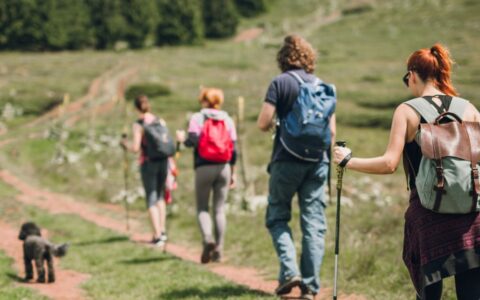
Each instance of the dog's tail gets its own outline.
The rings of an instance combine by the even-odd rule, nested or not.
[[[69,247],[69,245],[68,243],[64,243],[59,245],[54,245],[52,244],[50,248],[51,250],[51,252],[54,256],[59,257],[65,256]]]

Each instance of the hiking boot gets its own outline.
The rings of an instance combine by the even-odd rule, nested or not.
[[[213,252],[215,249],[215,244],[210,242],[211,243],[208,243],[204,244],[203,250],[201,256],[201,263],[204,264],[205,264],[211,261]]]
[[[289,278],[284,282],[279,284],[279,285],[275,290],[276,295],[284,295],[290,293],[293,287],[300,286],[302,282],[300,276],[294,276]]]
[[[211,257],[212,262],[216,262],[217,263],[221,262],[221,254],[219,250],[214,250]]]

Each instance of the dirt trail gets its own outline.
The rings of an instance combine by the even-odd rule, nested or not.
[[[60,105],[25,125],[25,127],[30,128],[35,127],[44,122],[53,120],[54,119],[60,117],[64,114],[74,114],[80,111],[91,102],[95,102],[93,101],[103,95],[100,94],[102,87],[108,86],[111,82],[116,80],[118,76],[114,75],[122,71],[125,67],[122,63],[118,65],[102,74],[93,80],[89,87],[87,94],[86,94],[78,99],[65,105]],[[107,96],[112,96],[115,94],[107,93]]]
[[[60,119],[64,120],[66,126],[72,126],[81,119],[95,117],[102,114],[105,114],[112,110],[118,102],[123,98],[127,84],[130,81],[136,76],[139,70],[139,67],[127,68],[122,64],[119,65],[99,76],[90,85],[88,93],[77,100],[73,102],[69,103],[65,106],[60,105],[23,126],[25,128],[32,128],[27,138],[38,138],[42,136],[44,132],[37,130],[44,128],[40,126],[47,122]],[[16,142],[21,138],[11,136],[0,141],[0,148]]]
[[[34,281],[26,283],[19,281],[17,284],[24,287],[33,288],[41,294],[53,299],[64,300],[80,300],[88,298],[80,287],[80,285],[88,279],[90,275],[77,272],[70,270],[61,269],[58,265],[57,261],[55,261],[55,269],[57,281],[54,283],[42,284],[34,282]],[[21,270],[18,275],[19,278],[24,278],[24,273],[22,242],[17,239],[18,229],[14,228],[7,224],[0,221],[0,247],[6,254],[15,259],[15,269]]]
[[[0,170],[0,179],[21,192],[17,196],[17,200],[27,205],[35,206],[54,214],[66,213],[75,214],[88,221],[121,234],[129,235],[131,240],[143,245],[149,245],[150,233],[143,233],[140,229],[139,223],[132,220],[130,224],[131,231],[127,232],[124,221],[119,221],[98,212],[107,209],[118,212],[118,209],[113,209],[109,206],[98,204],[90,204],[79,202],[68,196],[33,187],[15,176],[6,170]],[[94,79],[86,95],[64,107],[58,107],[26,125],[26,127],[36,128],[41,124],[62,117],[67,125],[71,126],[79,120],[97,114],[106,113],[112,109],[118,100],[123,97],[125,87],[128,81],[137,74],[139,68],[127,68],[122,64]],[[257,269],[232,266],[225,264],[212,264],[206,266],[210,271],[235,283],[246,286],[251,289],[271,293],[277,285],[276,281],[266,281]],[[184,260],[198,263],[200,255],[200,250],[193,250],[176,244],[168,243],[165,250],[169,253]],[[332,290],[324,287],[316,299],[331,299]],[[362,296],[351,295],[347,296],[340,295],[338,299],[347,300],[365,300]],[[52,299],[82,299],[80,298],[66,298],[52,293]],[[15,138],[1,141],[0,146],[15,142]],[[296,290],[288,297],[297,297],[300,291]],[[4,224],[0,223],[0,230],[4,230]],[[39,286],[43,289],[45,285],[31,285],[35,287]],[[8,255],[15,256],[12,251]],[[39,134],[32,134],[33,138]]]
[[[35,206],[45,210],[53,214],[64,213],[76,214],[84,219],[97,225],[129,236],[132,241],[145,245],[147,245],[151,234],[140,232],[138,223],[131,224],[131,233],[127,232],[124,222],[116,220],[96,212],[101,207],[96,205],[79,202],[67,196],[32,187],[6,170],[0,170],[0,179],[16,189],[21,193],[17,195],[17,200],[25,204]],[[276,287],[276,281],[266,281],[257,270],[250,268],[232,266],[225,264],[212,264],[206,266],[210,271],[238,284],[246,286],[253,290],[271,293]],[[200,252],[176,244],[168,243],[165,250],[169,253],[184,260],[199,263]],[[332,291],[330,288],[324,288],[316,299],[330,299]],[[364,300],[364,297],[353,295],[345,296],[341,295],[338,299],[351,300]],[[298,296],[298,289],[289,296],[292,297]]]

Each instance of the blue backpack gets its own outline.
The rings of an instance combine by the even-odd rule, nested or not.
[[[330,118],[335,111],[336,103],[336,93],[335,86],[324,83],[317,78],[312,82],[304,82],[299,75],[294,72],[289,72],[300,84],[300,91],[297,99],[293,104],[292,109],[284,118],[280,120],[280,141],[286,150],[294,156],[300,159],[307,161],[316,162],[323,158],[323,153],[328,150],[331,144],[331,135],[329,123]]]

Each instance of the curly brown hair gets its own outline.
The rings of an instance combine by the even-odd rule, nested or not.
[[[283,46],[282,47],[277,54],[277,61],[278,65],[282,72],[285,72],[294,69],[304,69],[308,73],[313,73],[315,69],[316,52],[312,46],[306,40],[301,37],[297,35],[289,35],[285,37]]]

